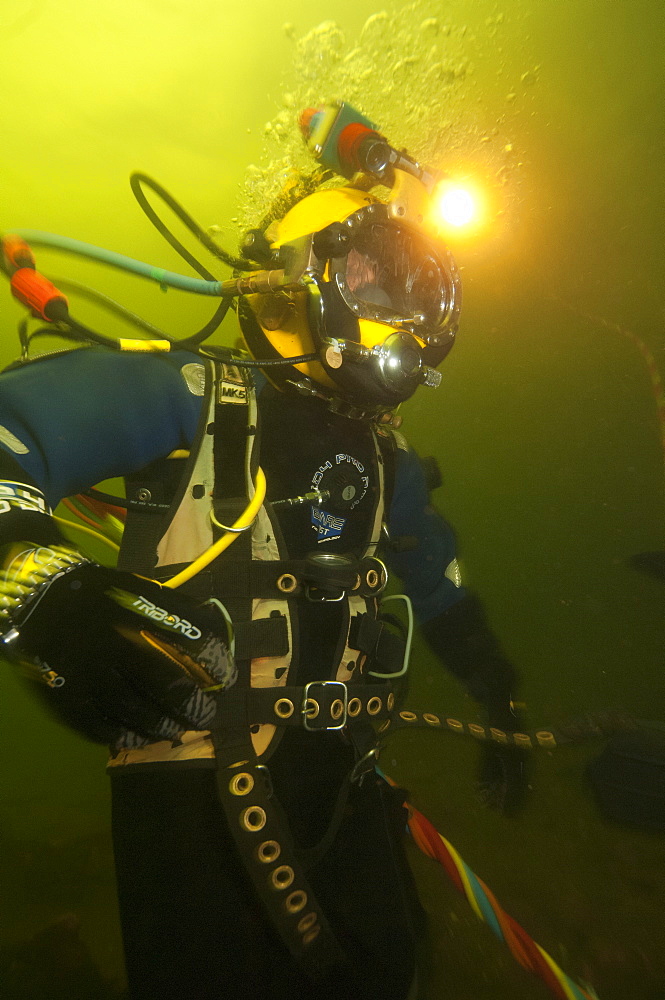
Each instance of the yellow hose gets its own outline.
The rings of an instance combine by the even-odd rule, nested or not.
[[[249,527],[256,517],[264,501],[266,489],[266,480],[263,471],[259,466],[257,473],[254,496],[247,507],[229,530],[200,556],[178,574],[161,585],[173,589],[189,580],[207,566],[232,544],[242,529]]]

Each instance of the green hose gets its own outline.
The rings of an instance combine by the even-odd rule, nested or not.
[[[193,293],[219,297],[223,295],[222,282],[212,281],[185,276],[146,264],[129,257],[70,238],[34,230],[16,230],[15,232],[30,245],[49,247],[88,258],[155,281],[163,288],[168,286]]]

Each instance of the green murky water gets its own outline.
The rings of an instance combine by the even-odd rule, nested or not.
[[[523,675],[523,696],[535,728],[586,710],[620,707],[640,717],[665,719],[662,586],[628,567],[630,554],[665,547],[663,451],[647,354],[665,371],[663,272],[663,120],[665,8],[648,0],[531,0],[527,2],[417,2],[401,8],[338,0],[325,10],[300,2],[230,6],[207,0],[103,0],[93,5],[77,0],[0,3],[0,45],[4,82],[0,129],[0,231],[27,226],[68,235],[177,271],[181,262],[146,222],[131,198],[126,176],[135,168],[153,174],[229,247],[256,220],[292,165],[307,164],[293,122],[300,107],[341,97],[361,108],[390,138],[433,166],[475,175],[491,195],[492,215],[482,234],[453,248],[463,273],[465,298],[461,330],[439,391],[422,390],[403,410],[405,433],[420,452],[437,455],[445,474],[437,503],[457,528],[466,578],[484,598],[496,630]],[[584,784],[584,765],[598,748],[566,749],[534,758],[531,799],[523,817],[510,821],[483,811],[473,796],[475,747],[452,736],[409,733],[393,737],[383,763],[510,911],[573,977],[592,983],[602,1000],[653,1000],[665,996],[664,839],[604,824]],[[68,911],[79,916],[82,936],[105,975],[123,981],[111,868],[104,754],[46,720],[5,670],[0,676],[0,931],[5,944],[23,940]],[[520,968],[454,893],[441,870],[412,850],[413,862],[432,923],[433,998],[545,997],[546,989]],[[89,282],[177,335],[200,328],[210,304],[43,250],[38,261],[45,272]],[[411,701],[420,707],[471,718],[475,710],[449,677],[416,645]],[[14,326],[22,314],[6,294],[0,298],[1,358],[6,363],[18,354]],[[76,314],[99,329],[101,315],[83,301]],[[230,343],[236,334],[228,320],[222,334]]]

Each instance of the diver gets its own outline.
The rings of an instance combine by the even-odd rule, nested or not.
[[[116,349],[98,342],[11,367],[0,376],[0,632],[4,656],[19,665],[51,712],[89,739],[110,745],[115,860],[129,987],[136,1000],[315,996],[352,1000],[415,998],[416,952],[425,922],[403,849],[404,793],[391,789],[376,770],[379,731],[396,709],[411,637],[384,594],[389,572],[402,580],[407,618],[412,608],[431,647],[486,711],[489,726],[518,730],[512,706],[517,676],[488,625],[480,601],[461,585],[452,529],[432,506],[423,465],[396,428],[395,409],[421,386],[438,385],[437,368],[454,343],[460,306],[459,275],[450,254],[422,220],[429,195],[428,174],[344,105],[303,124],[347,182],[302,196],[247,240],[248,274],[237,278],[237,312],[246,350],[222,357],[187,341],[168,350]],[[95,563],[65,539],[51,513],[59,501],[115,476],[124,476],[126,523],[116,570]],[[482,744],[481,781],[487,803],[511,813],[519,806],[525,785],[522,754],[516,747]],[[390,181],[387,199],[352,178]]]

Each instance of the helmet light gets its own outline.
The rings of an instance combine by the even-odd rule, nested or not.
[[[448,178],[437,186],[433,196],[432,221],[440,233],[444,233],[452,239],[475,232],[483,222],[486,214],[483,194],[475,183],[466,179]]]
[[[439,202],[439,209],[442,219],[448,224],[457,228],[467,225],[475,219],[477,210],[474,200],[470,192],[463,188],[453,187],[443,193]]]

